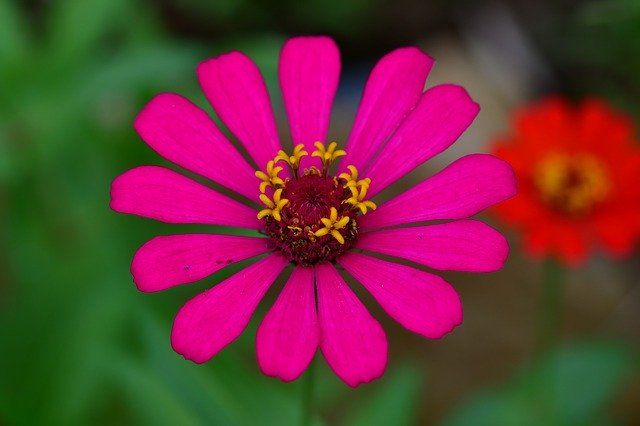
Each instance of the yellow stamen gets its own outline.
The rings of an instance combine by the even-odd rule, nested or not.
[[[358,172],[355,166],[350,165],[346,167],[350,170],[350,174],[345,172],[341,173],[339,177],[348,181],[342,186],[345,188],[349,188],[352,193],[352,197],[349,202],[355,205],[358,201],[362,201],[366,193],[371,182],[371,179],[369,178],[358,180]],[[363,193],[362,198],[358,199],[359,195],[358,188],[360,188]],[[373,205],[372,209],[375,209],[375,205],[370,202],[368,203]],[[367,213],[365,209],[363,214]],[[360,207],[360,208],[362,212],[362,208]]]
[[[280,161],[284,161],[293,169],[291,170],[297,171],[299,167],[301,158],[308,155],[308,152],[304,150],[304,144],[297,144],[294,148],[293,153],[290,157],[284,150],[280,150],[274,160],[276,163]]]
[[[359,209],[363,215],[367,213],[368,209],[374,210],[377,208],[376,204],[369,200],[365,200],[366,195],[371,182],[370,178],[367,178],[357,181],[351,180],[344,186],[351,191],[352,196],[344,201],[354,206],[354,207]]]
[[[268,161],[267,168],[267,174],[262,171],[256,171],[255,176],[259,178],[262,182],[260,184],[260,192],[263,194],[268,186],[276,188],[280,186],[284,185],[284,181],[277,175],[284,169],[280,166],[274,167],[275,161]]]
[[[329,218],[321,218],[321,222],[323,223],[324,227],[315,232],[314,235],[317,237],[321,237],[330,234],[341,244],[344,244],[345,240],[339,230],[344,228],[349,222],[350,218],[346,216],[338,218],[338,213],[336,207],[331,207],[330,214]]]
[[[357,181],[353,180],[347,182],[344,186],[346,188],[350,188],[357,187],[355,188],[361,187],[365,187],[368,189],[369,185],[370,187],[371,180],[370,178],[366,178]]]
[[[346,166],[350,172],[350,174],[345,172],[341,173],[338,177],[344,179],[348,182],[353,181],[357,181],[358,176],[358,172],[355,166],[351,165]]]
[[[589,211],[596,204],[605,200],[611,191],[611,183],[607,171],[598,159],[590,155],[571,155],[555,153],[542,160],[536,168],[534,176],[534,181],[542,199],[564,212],[575,214]]]
[[[259,199],[264,203],[267,208],[260,211],[257,216],[259,220],[267,216],[271,216],[277,221],[281,221],[281,215],[280,213],[283,207],[289,203],[289,199],[281,199],[283,189],[281,187],[275,191],[273,196],[273,200],[269,198],[266,194],[260,194]]]
[[[317,149],[312,152],[312,157],[320,157],[324,167],[325,171],[331,165],[333,161],[339,157],[346,155],[346,151],[342,150],[336,150],[337,146],[337,142],[331,142],[327,149],[322,142],[319,141],[314,143],[314,145]]]

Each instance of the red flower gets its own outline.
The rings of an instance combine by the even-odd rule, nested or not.
[[[574,107],[561,98],[553,97],[522,109],[515,114],[512,133],[497,142],[494,153],[512,164],[519,182],[519,195],[495,208],[497,215],[523,233],[525,250],[536,256],[553,256],[571,266],[584,261],[591,250],[599,246],[615,258],[630,254],[640,234],[640,150],[634,135],[633,123],[630,118],[614,110],[601,100],[590,99]]]

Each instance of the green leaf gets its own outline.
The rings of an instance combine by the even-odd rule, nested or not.
[[[241,409],[245,420],[240,424],[254,424],[279,426],[299,423],[302,417],[301,406],[302,397],[300,381],[293,383],[283,383],[276,379],[263,376],[260,372],[253,354],[243,353],[238,345],[232,346],[219,353],[211,362],[214,376],[222,382],[231,396],[237,403]]]
[[[373,393],[346,416],[343,424],[351,426],[383,426],[391,424],[402,425],[418,424],[418,408],[423,391],[424,375],[421,369],[416,366],[410,364],[401,365],[394,371],[387,373],[384,379],[374,384]]]
[[[610,424],[609,404],[620,390],[625,380],[637,366],[637,360],[630,348],[620,343],[606,342],[588,342],[562,348],[540,360],[501,388],[481,391],[452,413],[442,424],[449,426],[470,425],[569,425],[578,424],[585,425]]]
[[[110,359],[111,374],[115,382],[119,384],[120,391],[127,396],[129,408],[137,418],[139,424],[154,425],[197,425],[201,424],[195,415],[176,398],[173,390],[146,366],[138,364],[128,357],[113,355]]]
[[[263,376],[255,362],[245,362],[246,355],[238,345],[231,345],[205,364],[197,365],[173,352],[170,346],[170,325],[164,325],[149,312],[143,312],[138,318],[142,328],[141,338],[146,354],[144,364],[148,375],[153,375],[168,391],[177,404],[202,424],[244,425],[249,424],[271,425],[294,424],[298,423],[301,417],[299,383],[286,384],[274,379]]]
[[[169,344],[169,327],[164,325],[147,310],[142,308],[136,317],[139,321],[141,338],[146,354],[146,360],[144,364],[148,370],[148,374],[154,374],[167,388],[171,389],[172,397],[185,406],[194,417],[198,418],[201,424],[220,424],[231,425],[238,424],[236,411],[238,410],[237,404],[229,396],[224,387],[216,380],[203,373],[203,368],[183,359],[172,351]]]
[[[10,60],[24,53],[27,43],[25,27],[25,23],[15,2],[10,0],[4,0],[0,2],[0,57],[3,61],[0,61],[0,67]]]
[[[75,84],[78,97],[77,101],[83,105],[98,100],[111,93],[120,95],[138,91],[144,88],[165,86],[169,85],[169,91],[176,82],[193,81],[195,86],[195,80],[193,76],[194,69],[202,55],[195,47],[171,43],[155,43],[139,48],[131,48],[120,51],[118,55],[95,64],[87,69],[84,76]]]
[[[130,25],[135,25],[134,21],[128,19],[131,3],[126,0],[59,0],[52,3],[52,9],[48,15],[50,49],[55,52],[74,56],[84,54],[90,54],[91,48],[102,38],[107,36],[119,26]]]

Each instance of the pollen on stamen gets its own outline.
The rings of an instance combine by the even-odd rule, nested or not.
[[[270,244],[289,258],[292,262],[305,265],[310,265],[325,261],[331,261],[351,248],[356,242],[358,235],[358,217],[366,213],[368,209],[375,209],[375,203],[365,199],[367,190],[371,181],[367,178],[358,180],[358,171],[352,164],[346,168],[351,172],[333,176],[329,172],[331,165],[338,158],[347,154],[345,150],[337,149],[337,143],[333,142],[327,147],[321,142],[316,142],[312,156],[321,158],[322,169],[311,167],[299,172],[301,156],[309,155],[302,144],[297,145],[291,155],[283,151],[278,152],[275,158],[267,164],[266,171],[257,171],[256,175],[260,180],[260,198],[266,207],[258,213],[258,218],[264,221],[264,233],[270,237]],[[280,179],[278,175],[280,167],[278,163],[288,166],[292,170],[291,178]],[[265,193],[267,187],[274,187],[272,198]]]

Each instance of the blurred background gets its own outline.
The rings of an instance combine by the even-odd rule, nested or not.
[[[212,228],[168,225],[112,212],[108,207],[110,180],[127,169],[142,164],[169,165],[142,142],[132,129],[133,117],[158,92],[179,92],[210,111],[195,78],[197,62],[230,49],[244,50],[259,64],[271,89],[283,139],[289,140],[282,105],[277,90],[276,67],[280,46],[288,36],[300,34],[333,35],[342,51],[343,73],[329,136],[345,142],[368,71],[380,56],[399,46],[418,45],[437,60],[427,86],[447,81],[464,85],[483,110],[456,146],[410,175],[405,186],[431,175],[460,155],[488,150],[491,139],[508,131],[511,109],[551,92],[577,99],[596,94],[639,120],[640,116],[640,0],[487,1],[353,0],[268,1],[246,0],[0,0],[0,425],[199,425],[287,425],[300,423],[303,378],[289,385],[260,375],[254,352],[255,329],[276,294],[269,293],[243,336],[206,365],[194,365],[173,352],[169,340],[172,318],[185,301],[234,271],[232,266],[200,282],[154,295],[137,292],[128,269],[135,249],[155,235],[199,231]],[[365,303],[388,331],[390,347],[388,371],[380,380],[353,390],[341,383],[319,358],[316,424],[357,425],[581,425],[640,424],[640,263],[638,255],[619,262],[597,255],[588,264],[565,272],[557,345],[537,357],[535,332],[545,307],[539,302],[543,264],[522,254],[517,235],[507,233],[513,250],[504,270],[491,274],[445,273],[462,296],[466,322],[440,341],[427,341],[397,326],[364,294]],[[482,217],[500,228],[491,217]]]

